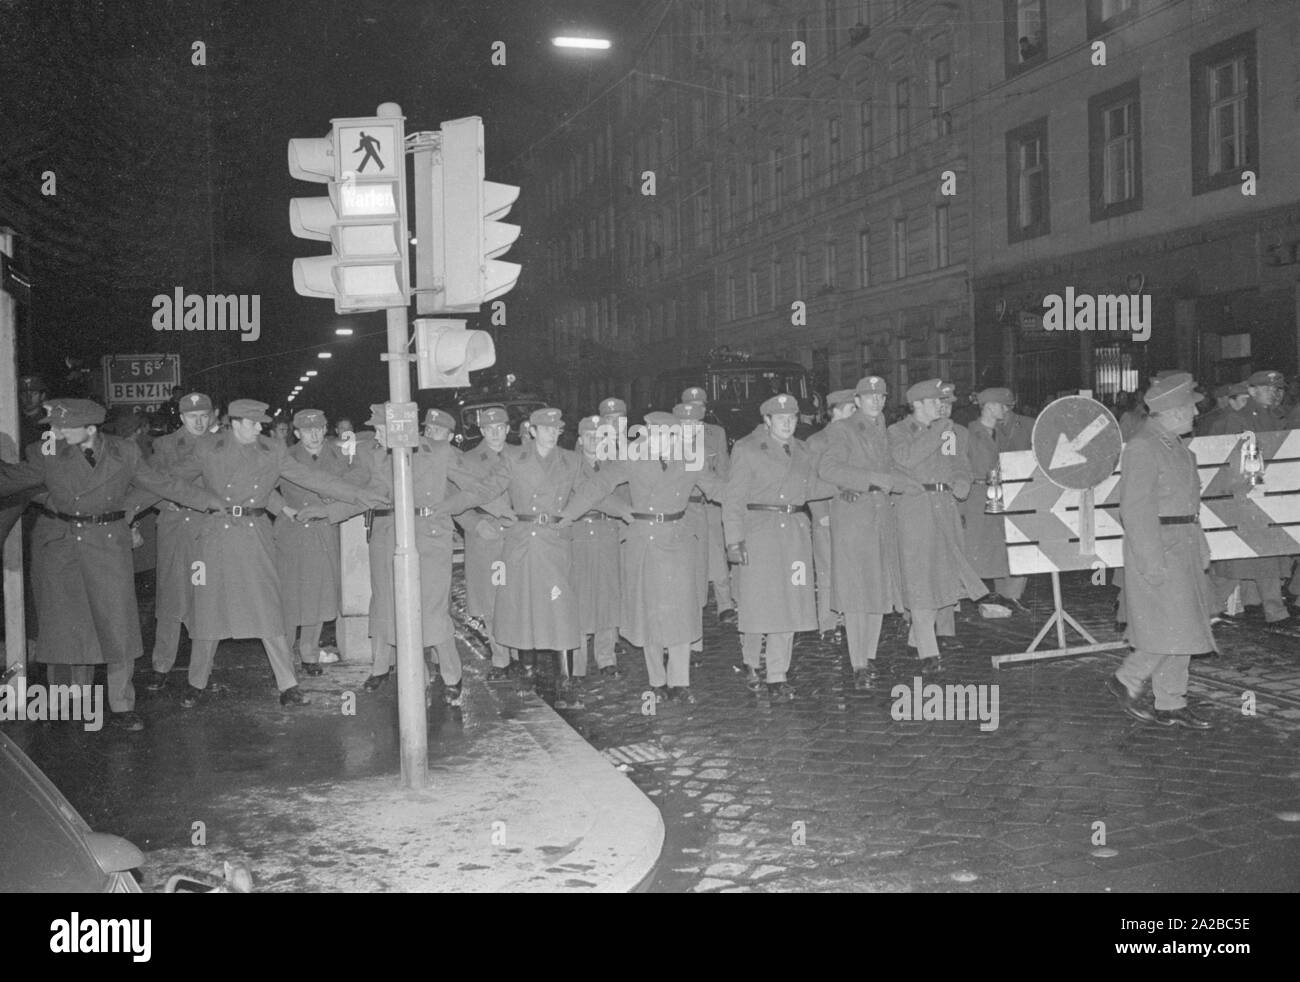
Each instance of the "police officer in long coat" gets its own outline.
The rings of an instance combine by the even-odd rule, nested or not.
[[[1291,556],[1268,556],[1245,559],[1221,560],[1213,565],[1213,580],[1221,610],[1240,581],[1254,581],[1262,603],[1265,620],[1272,624],[1282,625],[1290,623],[1290,615],[1282,595],[1282,581],[1290,576]],[[1282,373],[1274,370],[1260,370],[1247,379],[1249,399],[1242,408],[1219,418],[1211,428],[1211,435],[1238,434],[1249,431],[1258,433],[1288,429],[1286,418],[1279,408],[1283,378]]]
[[[576,592],[582,642],[573,655],[571,683],[561,695],[560,708],[579,708],[582,704],[580,682],[587,674],[587,648],[590,641],[597,669],[605,676],[619,675],[615,650],[622,605],[621,574],[621,550],[622,524],[620,517],[627,509],[626,495],[613,492],[576,517],[572,529],[573,585]],[[582,455],[581,475],[584,481],[599,474],[616,461],[600,458],[599,416],[587,416],[579,421],[579,449]]]
[[[833,605],[833,551],[831,522],[832,500],[820,498],[809,502],[812,532],[818,629],[824,640],[835,634],[838,621]],[[851,417],[857,410],[854,390],[847,389],[829,392],[826,401],[833,422]],[[827,445],[829,424],[809,435],[805,443],[819,463]]]
[[[969,495],[973,480],[962,436],[964,432],[943,413],[944,383],[937,378],[912,385],[906,394],[913,413],[887,429],[891,453],[896,468],[922,486],[919,492],[910,484],[895,499],[905,602],[912,618],[908,645],[916,647],[926,669],[940,669],[936,622],[942,609],[954,606],[961,597],[977,598],[985,592],[984,584],[965,558],[957,501]]]
[[[830,500],[834,608],[843,615],[855,689],[870,689],[878,683],[875,661],[884,615],[904,610],[896,521],[890,493],[906,486],[919,488],[919,484],[903,476],[892,463],[884,411],[888,388],[883,377],[871,376],[862,378],[853,391],[856,414],[833,422],[824,430],[826,446],[819,463],[819,476],[841,492]]]
[[[157,538],[156,601],[155,609],[156,631],[152,657],[152,672],[147,688],[152,692],[163,690],[177,657],[182,625],[192,623],[194,562],[197,556],[198,531],[207,513],[165,499],[158,504]],[[181,428],[155,439],[150,466],[170,478],[179,464],[193,454],[198,443],[208,434],[214,408],[209,397],[201,393],[192,393],[180,399],[178,406]]]
[[[702,633],[702,608],[698,601],[698,579],[707,574],[698,557],[696,532],[687,518],[690,495],[697,490],[716,498],[723,484],[705,465],[701,434],[685,430],[680,420],[670,413],[657,412],[646,415],[646,433],[628,448],[628,460],[602,461],[602,469],[588,476],[565,511],[566,520],[577,518],[596,500],[629,524],[623,534],[620,633],[644,651],[649,683],[659,698],[695,703],[690,687],[690,646]],[[612,490],[626,481],[629,501],[625,506]]]
[[[323,624],[338,617],[341,593],[341,545],[339,528],[326,517],[299,518],[299,514],[308,507],[328,505],[331,500],[285,479],[278,486],[280,511],[274,526],[277,571],[280,584],[285,633],[292,648],[298,634],[297,647],[305,675],[322,675],[321,663],[339,660],[319,647]],[[323,411],[307,408],[293,415],[293,430],[296,440],[288,455],[313,471],[346,479],[359,487],[369,483],[368,467],[361,466],[354,452],[350,461],[339,445],[325,439],[327,420]]]
[[[180,705],[185,709],[197,705],[208,682],[219,641],[231,637],[257,637],[262,640],[279,687],[281,706],[307,703],[298,686],[287,639],[268,503],[278,481],[284,479],[337,500],[365,504],[380,500],[372,491],[311,468],[294,457],[282,443],[261,435],[260,425],[270,421],[265,403],[242,398],[229,403],[230,430],[200,441],[191,455],[174,467],[169,489],[160,492],[175,500],[193,478],[201,476],[204,488],[216,496],[220,506],[203,519],[198,535],[197,561],[203,564],[195,581],[189,685]]]
[[[967,560],[982,579],[994,579],[994,592],[980,601],[1010,610],[1026,611],[1021,601],[1027,581],[1025,576],[1011,577],[1002,516],[985,512],[990,473],[1000,469],[1001,453],[1031,449],[1030,435],[1032,428],[1018,427],[1009,431],[1003,424],[1011,417],[1012,393],[1008,388],[996,387],[983,390],[976,395],[981,415],[967,426],[967,450],[973,481],[973,492],[960,504]]]
[[[720,511],[720,505],[709,501],[701,490],[691,492],[687,507],[687,520],[696,539],[696,569],[702,571],[696,578],[699,603],[702,611],[708,604],[710,562],[714,549],[723,550],[723,561],[725,566],[725,551],[721,542],[721,531],[714,533],[710,526],[711,511]],[[725,481],[728,463],[724,437],[721,447],[715,442],[711,443],[708,433],[709,424],[704,421],[706,411],[703,402],[683,402],[674,406],[672,412],[683,428],[683,434],[690,430],[690,448],[708,472],[720,480]],[[703,639],[702,635],[691,643],[692,667],[700,667],[703,662]],[[721,591],[715,590],[715,604],[733,604],[728,586]],[[731,619],[720,619],[724,624]]]
[[[721,625],[735,624],[736,618],[730,566],[727,562],[721,503],[706,501],[702,503],[706,516],[707,536],[705,542],[708,565],[708,583],[712,584],[716,614]],[[724,482],[728,477],[730,460],[726,431],[718,424],[705,421],[704,426],[704,444],[712,472]],[[689,387],[681,393],[680,400],[682,404],[698,403],[707,416],[707,394],[702,387]]]
[[[502,493],[493,504],[497,513],[482,507],[475,507],[455,517],[464,537],[464,572],[466,592],[465,614],[488,640],[491,658],[488,680],[493,681],[505,680],[518,653],[497,640],[493,625],[497,582],[503,573],[504,529],[515,521],[509,510],[508,494]],[[504,407],[492,406],[479,411],[477,423],[483,436],[482,443],[462,456],[465,466],[480,478],[486,478],[505,449],[510,417]]]
[[[806,504],[811,498],[826,497],[836,491],[816,477],[814,456],[793,434],[799,419],[798,401],[790,394],[779,394],[768,399],[759,407],[765,422],[733,446],[730,472],[723,493],[723,515],[729,560],[737,564],[743,660],[748,668],[747,684],[756,691],[762,684],[758,671],[760,656],[766,652],[768,688],[772,698],[793,700],[796,692],[786,683],[795,632],[816,629],[816,620],[809,511]]]
[[[504,583],[497,588],[493,629],[498,642],[520,650],[526,677],[533,677],[535,650],[551,650],[560,655],[581,645],[582,635],[572,577],[572,533],[560,525],[562,512],[582,478],[580,454],[557,446],[564,419],[559,408],[547,407],[533,411],[527,425],[532,438],[522,445],[505,449],[469,504],[481,506],[506,492],[517,522],[505,530],[504,561]]]
[[[1144,721],[1206,730],[1212,724],[1192,713],[1185,704],[1190,656],[1216,649],[1209,622],[1216,604],[1206,572],[1211,552],[1199,523],[1200,485],[1194,456],[1179,438],[1191,432],[1200,395],[1191,376],[1182,372],[1155,381],[1144,396],[1150,411],[1146,423],[1124,446],[1121,462],[1120,517],[1124,530],[1123,555],[1129,606],[1128,640],[1134,649],[1106,685],[1128,714]],[[1147,703],[1142,693],[1149,679],[1153,690],[1154,708]]]
[[[51,427],[50,436],[33,447],[26,463],[0,463],[0,497],[37,488],[42,493],[33,532],[32,586],[40,629],[35,657],[49,666],[48,679],[51,684],[91,685],[95,664],[107,665],[107,696],[113,725],[132,732],[144,727],[135,711],[134,662],[143,652],[136,596],[129,519],[154,502],[168,481],[142,461],[139,447],[132,441],[101,433],[105,409],[85,399],[53,400],[43,421]],[[204,508],[214,500],[207,491],[190,487],[172,490],[178,499],[193,507]]]

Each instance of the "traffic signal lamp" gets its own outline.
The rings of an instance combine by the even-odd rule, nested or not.
[[[481,118],[476,116],[443,122],[430,166],[417,167],[417,249],[418,309],[420,313],[477,312],[482,304],[508,292],[517,282],[521,268],[519,264],[497,260],[519,238],[520,226],[501,222],[519,196],[519,187],[484,180],[484,130]]]
[[[465,329],[466,320],[456,319],[416,319],[417,377],[419,389],[466,387],[470,385],[469,372],[492,366],[495,362],[495,349],[492,337],[487,332]]]
[[[290,174],[297,179],[328,184],[328,197],[296,198],[290,201],[290,225],[295,236],[332,243],[331,255],[294,259],[293,272],[295,289],[300,295],[333,298],[338,313],[407,306],[409,294],[405,183],[405,153],[403,120],[396,107],[385,103],[375,117],[333,119],[330,137],[289,140],[288,159]]]

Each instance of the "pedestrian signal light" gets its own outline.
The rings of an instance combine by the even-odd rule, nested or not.
[[[330,137],[291,139],[288,146],[289,173],[297,179],[328,184],[328,196],[290,200],[290,228],[297,237],[330,242],[332,254],[295,259],[293,267],[294,288],[300,295],[333,298],[338,313],[407,306],[409,293],[405,198],[405,154],[403,120],[396,106],[384,104],[375,117],[333,119]]]

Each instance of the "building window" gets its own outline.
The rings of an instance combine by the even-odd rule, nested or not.
[[[1047,45],[1045,0],[1004,0],[1006,67],[1009,77],[1046,59]]]
[[[795,255],[794,271],[795,275],[795,293],[797,300],[806,297],[808,284],[807,275],[807,254],[803,249],[799,249]]]
[[[862,229],[858,234],[857,264],[858,268],[858,286],[863,289],[871,286],[870,271],[870,252],[869,229]]]
[[[899,156],[907,151],[909,143],[910,117],[910,78],[897,79],[894,86],[894,121],[893,146],[894,156]]]
[[[859,170],[868,169],[871,165],[874,138],[873,123],[873,103],[869,93],[869,86],[864,84],[859,95],[859,145],[860,151],[859,158]]]
[[[741,107],[742,112],[747,108],[750,101],[758,95],[758,65],[750,58],[746,63],[746,81],[745,98],[742,100]]]
[[[838,260],[836,244],[832,241],[824,244],[824,272],[823,285],[825,289],[834,289],[836,285]]]
[[[726,218],[728,231],[738,226],[741,222],[738,184],[735,175],[731,173],[726,180],[727,209]]]
[[[907,233],[907,224],[906,219],[898,219],[893,222],[893,258],[895,279],[904,279],[908,274]]]
[[[1087,0],[1087,31],[1089,39],[1113,30],[1136,17],[1138,5],[1137,0]]]
[[[710,205],[707,188],[696,195],[694,204],[695,212],[695,246],[702,247],[709,245],[709,232],[711,224]]]
[[[1259,174],[1258,121],[1258,93],[1254,32],[1247,32],[1191,56],[1192,154],[1193,194],[1240,184],[1242,170],[1249,169]]]
[[[727,283],[727,314],[728,320],[736,320],[738,317],[737,300],[737,288],[735,276],[728,276]]]
[[[771,149],[770,154],[773,178],[772,210],[777,213],[781,210],[783,203],[783,195],[785,179],[784,159],[779,149]]]
[[[947,204],[937,205],[934,212],[934,234],[935,268],[945,268],[951,264],[950,247],[950,210]]]
[[[1140,209],[1142,195],[1140,110],[1139,83],[1136,79],[1124,85],[1092,97],[1089,102],[1091,221],[1098,221]]]
[[[757,315],[759,312],[759,274],[757,270],[751,269],[748,275],[748,310],[751,315]]]
[[[803,133],[800,138],[799,161],[799,193],[801,198],[806,197],[810,190],[812,169],[811,139],[809,133]]]
[[[734,78],[729,74],[723,75],[723,90],[724,112],[725,116],[729,119],[736,114],[736,96]]]
[[[780,306],[778,299],[782,294],[781,289],[782,263],[780,258],[774,257],[771,262],[770,271],[770,290],[774,309]]]
[[[782,54],[779,41],[773,39],[769,44],[769,93],[775,95],[779,86],[782,61]]]
[[[749,220],[752,221],[756,219],[759,213],[759,204],[761,197],[761,177],[760,168],[753,164],[749,164]]]
[[[1047,121],[1045,117],[1007,133],[1008,221],[1008,242],[1012,243],[1046,234],[1050,231],[1048,166],[1047,161]]]
[[[952,76],[950,55],[942,55],[934,60],[932,67],[932,76],[933,94],[932,98],[933,130],[936,139],[952,133],[951,94]]]
[[[827,131],[828,184],[832,185],[839,179],[842,156],[841,121],[839,117],[833,117],[827,120]]]
[[[833,56],[837,49],[837,36],[838,32],[837,11],[840,0],[824,0],[824,20],[826,33],[828,53]]]

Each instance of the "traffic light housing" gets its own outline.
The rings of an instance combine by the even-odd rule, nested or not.
[[[521,265],[496,259],[518,239],[520,227],[502,221],[518,197],[520,188],[484,180],[484,130],[481,118],[476,116],[443,122],[429,162],[422,165],[417,149],[417,310],[421,313],[477,313],[482,304],[506,293],[517,283]]]
[[[416,319],[417,377],[419,389],[466,387],[470,385],[469,372],[492,366],[495,362],[495,347],[491,335],[483,331],[465,329],[466,320],[457,319]]]
[[[332,243],[332,254],[295,259],[293,266],[294,287],[300,295],[333,298],[338,314],[407,306],[410,295],[407,246],[404,126],[400,112],[385,113],[386,103],[375,117],[334,118],[329,137],[290,140],[288,146],[289,171],[297,179],[328,184],[328,197],[295,198],[290,201],[290,225],[295,236]]]

